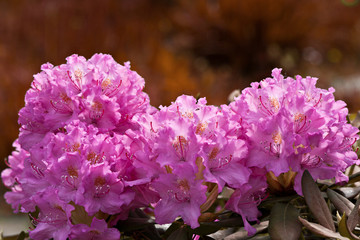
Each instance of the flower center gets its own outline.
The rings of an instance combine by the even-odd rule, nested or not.
[[[177,136],[174,141],[172,145],[176,153],[179,157],[181,161],[185,161],[185,158],[186,152],[189,146],[189,143],[187,139],[183,136]]]
[[[104,177],[99,176],[97,177],[96,177],[94,181],[95,191],[94,197],[98,197],[97,198],[105,196],[110,190],[110,186],[107,182]]]

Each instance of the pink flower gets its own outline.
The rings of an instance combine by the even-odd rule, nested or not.
[[[244,185],[240,188],[237,188],[231,196],[229,200],[226,204],[226,208],[231,210],[241,215],[244,223],[245,228],[248,232],[248,236],[254,235],[256,232],[255,228],[250,225],[248,221],[258,221],[258,217],[261,215],[257,207],[266,197],[266,193],[265,191],[267,186],[265,177],[261,170],[255,170],[256,174],[255,174],[250,178],[248,183]]]
[[[195,179],[195,173],[191,165],[185,163],[177,166],[171,173],[161,174],[160,176],[152,185],[156,191],[160,194],[160,201],[156,204],[154,212],[155,212],[156,221],[161,224],[173,222],[177,216],[181,216],[186,224],[189,224],[193,229],[199,226],[198,218],[200,215],[200,205],[204,203],[206,199],[206,186],[202,185],[202,181]]]
[[[253,83],[250,88],[243,89],[241,96],[228,107],[233,111],[233,115],[241,115],[240,119],[235,120],[243,123],[246,127],[246,136],[250,144],[249,155],[247,166],[264,167],[267,171],[271,171],[277,176],[290,170],[298,173],[295,180],[295,190],[301,194],[299,183],[304,170],[308,169],[315,179],[330,179],[334,177],[336,181],[342,181],[346,179],[342,173],[349,166],[360,163],[351,147],[356,142],[358,130],[346,122],[347,110],[343,101],[335,101],[332,87],[328,90],[320,89],[315,86],[317,79],[309,77],[303,78],[299,76],[294,79],[289,77],[285,78],[281,74],[281,69],[273,69],[272,78],[268,78],[258,83]]]
[[[35,218],[33,216],[33,224],[37,227],[29,233],[29,234],[32,239],[46,239],[63,240],[67,239],[69,234],[71,230],[72,225],[70,221],[71,212],[74,208],[72,205],[64,203],[57,198],[56,192],[55,188],[50,190],[45,193],[37,196],[35,200],[37,205],[39,209],[39,215]]]
[[[116,240],[120,239],[120,233],[117,229],[113,228],[108,228],[107,224],[104,219],[100,220],[94,217],[92,221],[91,226],[89,226],[85,224],[77,224],[72,227],[71,233],[69,239],[84,240],[106,239],[109,240]]]
[[[144,80],[136,73],[130,70],[130,64],[126,62],[125,66],[116,63],[110,55],[96,54],[88,61],[83,57],[73,55],[67,58],[67,63],[59,66],[53,66],[50,64],[45,64],[41,67],[42,72],[34,76],[32,87],[26,94],[25,101],[25,107],[19,111],[19,123],[22,125],[19,137],[19,141],[24,149],[29,150],[36,142],[40,141],[47,132],[56,132],[73,120],[78,119],[82,121],[95,126],[102,132],[110,131],[119,132],[125,131],[124,126],[127,128],[137,127],[137,123],[132,120],[135,115],[146,113],[150,107],[148,95],[141,90],[144,88]]]

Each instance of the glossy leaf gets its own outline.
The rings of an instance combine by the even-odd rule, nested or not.
[[[349,216],[348,215],[348,219],[347,223],[350,231],[352,231],[356,226],[356,225],[360,223],[359,209],[360,203],[360,198],[358,198],[355,205],[352,210]]]
[[[299,217],[298,211],[294,206],[289,203],[286,204],[282,203],[277,203],[272,209],[270,215],[269,228],[269,232],[271,239],[278,240],[292,240],[292,239],[296,240],[300,237],[301,233],[301,224],[298,220],[298,215]]]
[[[344,212],[348,217],[355,205],[350,201],[346,198],[340,194],[330,189],[327,189],[327,194],[329,198],[329,199],[340,213],[341,216]]]
[[[244,226],[234,233],[230,234],[223,239],[226,240],[234,240],[243,239],[247,239],[249,238],[248,233],[248,231],[244,229]],[[256,233],[261,232],[266,229],[267,229],[269,225],[269,221],[264,221],[259,224],[256,224],[252,226],[256,229]],[[253,239],[254,237],[250,238]]]
[[[191,229],[183,225],[183,227],[181,227],[172,233],[167,239],[168,240],[191,240],[191,235],[189,231]]]
[[[348,198],[353,198],[360,193],[360,187],[340,187],[342,188],[337,188],[337,189],[344,197],[350,199]]]
[[[317,185],[310,174],[306,169],[303,174],[301,182],[303,194],[306,202],[313,215],[320,224],[325,227],[335,232],[335,228],[331,213]]]
[[[200,227],[197,228],[190,231],[194,234],[201,235],[207,235],[213,233],[214,233],[220,229],[221,227],[221,226],[214,224],[200,224]]]
[[[23,231],[17,235],[8,236],[4,237],[0,231],[0,240],[23,240],[27,239],[28,235],[28,233],[27,233]]]
[[[349,182],[348,180],[347,185],[354,184],[352,183],[359,182],[360,180],[360,172],[358,172],[350,176],[349,177]]]
[[[349,230],[347,223],[347,218],[346,214],[343,214],[341,220],[340,219],[338,230],[341,235],[350,239],[351,240],[359,240],[360,238],[359,238],[352,233],[351,230]]]
[[[163,236],[166,240],[168,236],[169,236],[178,229],[183,226],[183,223],[178,221],[174,221],[168,228],[163,235]]]
[[[300,217],[299,216],[299,220],[303,225],[305,227],[312,232],[318,235],[329,238],[335,238],[341,240],[348,240],[348,238],[342,236],[338,233],[327,228],[319,224],[310,222]]]
[[[123,231],[127,232],[128,231],[132,231],[142,229],[150,225],[152,225],[155,223],[154,220],[150,219],[142,218],[129,217],[128,219],[123,221],[119,221],[118,225],[120,230]]]

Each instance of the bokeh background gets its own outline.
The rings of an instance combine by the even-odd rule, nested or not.
[[[32,75],[39,72],[41,64],[48,62],[57,65],[64,63],[67,56],[75,53],[89,58],[95,53],[109,53],[120,63],[130,60],[133,69],[146,79],[146,91],[150,96],[152,105],[156,106],[169,104],[182,94],[206,97],[210,104],[220,104],[227,103],[227,97],[235,89],[243,89],[253,81],[258,81],[270,75],[273,67],[282,67],[284,75],[291,76],[298,74],[305,76],[309,75],[319,78],[318,86],[323,88],[336,87],[336,98],[346,101],[352,113],[360,109],[360,7],[359,0],[304,0],[300,1],[278,0],[143,0],[32,0],[0,0],[0,169],[6,168],[2,160],[12,152],[12,144],[18,134],[17,113],[24,104],[24,96],[32,80]],[[1,200],[0,214],[10,214],[9,208]],[[1,184],[1,196],[5,190]]]

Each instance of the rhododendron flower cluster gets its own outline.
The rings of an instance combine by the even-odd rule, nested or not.
[[[348,111],[344,102],[334,100],[334,88],[327,90],[316,88],[316,78],[296,76],[295,79],[281,75],[281,69],[274,69],[271,77],[259,82],[252,83],[250,88],[244,89],[240,97],[230,104],[230,108],[234,111],[234,114],[242,116],[242,120],[247,124],[247,131],[246,135],[251,149],[248,158],[248,165],[265,168],[267,172],[271,172],[277,176],[290,171],[297,173],[295,180],[295,190],[301,195],[301,186],[300,182],[302,174],[305,170],[309,171],[314,179],[330,179],[335,178],[335,182],[348,181],[347,177],[343,173],[348,166],[359,163],[356,153],[352,150],[352,146],[358,139],[358,129],[348,124],[346,118]]]
[[[115,62],[110,55],[96,54],[88,60],[75,54],[67,58],[67,63],[59,66],[44,63],[40,73],[34,76],[32,87],[26,94],[24,108],[19,111],[20,135],[13,145],[16,149],[8,159],[9,167],[1,173],[3,183],[12,190],[5,194],[6,200],[16,212],[29,213],[34,226],[29,235],[34,239],[119,239],[118,221],[128,219],[129,212],[137,208],[143,208],[160,224],[171,223],[179,217],[193,229],[199,227],[202,221],[214,221],[225,208],[240,214],[249,235],[254,234],[255,230],[249,222],[257,221],[260,214],[258,206],[268,195],[269,176],[275,178],[291,172],[294,190],[301,195],[300,181],[303,171],[308,170],[315,179],[333,179],[337,182],[346,181],[347,177],[343,173],[348,166],[360,163],[351,146],[358,140],[358,129],[347,123],[346,118],[348,113],[344,102],[334,100],[333,89],[327,90],[316,88],[316,78],[298,76],[294,78],[281,76],[281,69],[274,69],[271,77],[254,83],[229,105],[215,106],[207,105],[206,99],[183,95],[169,106],[151,107],[147,94],[143,90],[145,82],[127,63],[123,66]],[[210,208],[225,188],[231,195],[223,208],[209,214]]]

